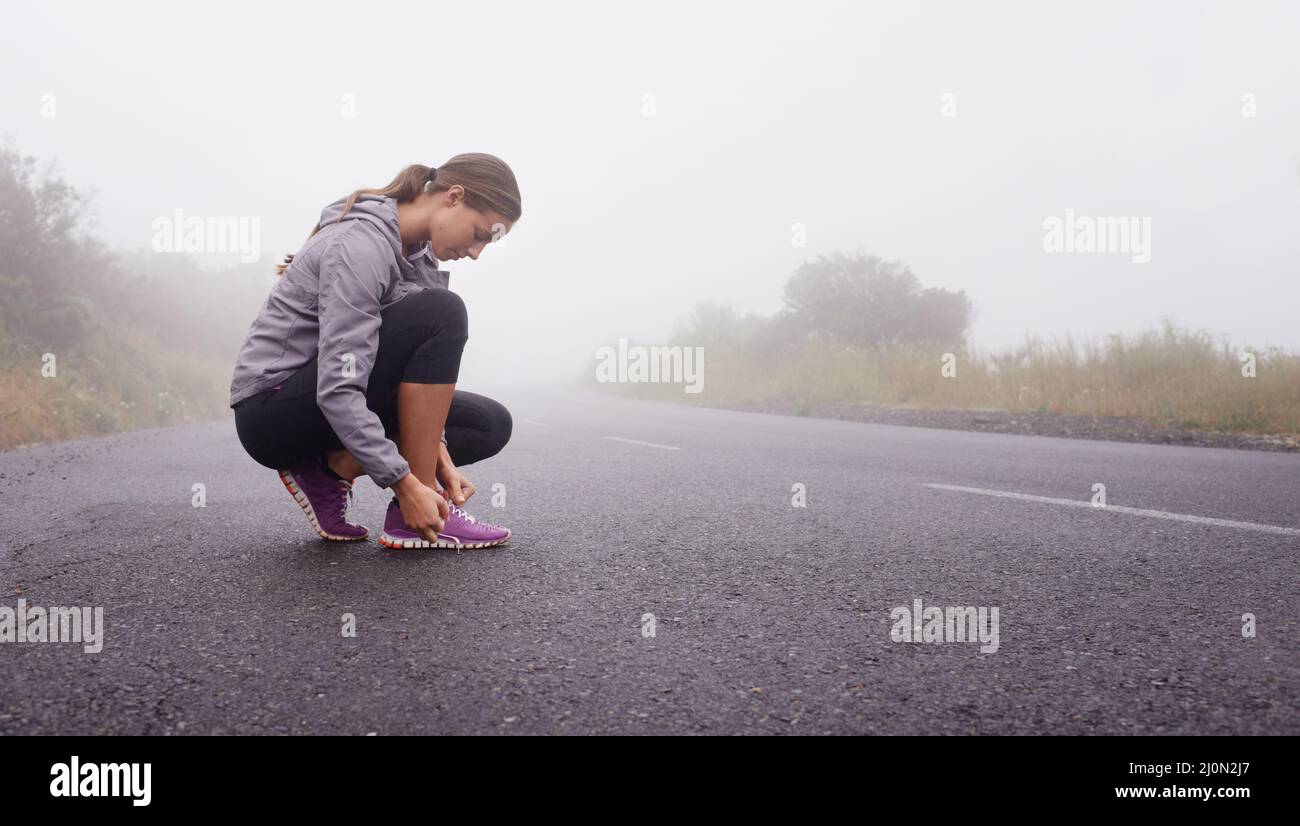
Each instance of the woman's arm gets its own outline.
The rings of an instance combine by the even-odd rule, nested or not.
[[[367,406],[366,389],[378,347],[378,333],[381,322],[380,302],[388,280],[388,268],[393,252],[387,241],[359,220],[336,235],[321,256],[319,284],[319,330],[317,403],[343,445],[349,450],[376,485],[386,489],[410,473],[410,467],[393,441],[386,436],[381,418]]]
[[[381,299],[387,283],[392,251],[387,242],[363,222],[355,222],[332,240],[321,256],[318,310],[319,325],[317,402],[324,416],[344,446],[356,458],[372,481],[381,488],[391,488],[399,499],[405,524],[433,543],[437,541],[449,508],[446,501],[427,483],[417,478],[393,441],[387,437],[380,417],[367,405],[366,390],[378,349],[378,335],[381,322]]]

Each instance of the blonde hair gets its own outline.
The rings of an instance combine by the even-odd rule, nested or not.
[[[412,201],[423,192],[445,191],[458,184],[465,192],[464,202],[467,206],[481,212],[495,211],[512,223],[521,217],[521,199],[515,176],[507,164],[495,156],[484,153],[463,153],[454,156],[437,168],[414,163],[400,171],[389,184],[381,188],[359,189],[350,194],[337,221],[341,221],[362,194],[375,194],[394,198],[399,203]],[[275,265],[276,276],[282,276],[294,258],[294,254],[286,254],[282,263]],[[319,222],[309,235],[309,239],[321,230],[322,226]]]

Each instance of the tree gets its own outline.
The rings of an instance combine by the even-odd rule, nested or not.
[[[785,311],[811,336],[825,338],[839,345],[883,347],[916,342],[959,344],[964,338],[971,316],[971,304],[963,291],[954,292],[938,288],[923,288],[914,274],[903,264],[860,253],[850,256],[838,251],[802,265],[788,281],[784,291]]]
[[[35,172],[35,159],[19,153],[8,135],[0,145],[0,297],[0,323],[11,347],[23,342],[42,348],[67,347],[81,340],[93,322],[93,302],[73,288],[73,281],[81,281],[88,260],[82,238],[73,236],[83,217],[84,199],[70,185],[55,175],[51,164],[38,176]]]
[[[53,166],[48,166],[38,178],[34,173],[35,158],[21,155],[14,146],[12,138],[8,137],[0,145],[0,273],[11,276],[33,278],[48,273],[50,262],[67,253],[82,241],[72,235],[84,217],[85,199],[72,186],[54,175]]]

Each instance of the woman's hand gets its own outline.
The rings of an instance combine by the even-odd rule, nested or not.
[[[449,507],[446,499],[436,491],[422,483],[414,474],[409,473],[394,484],[393,488],[398,498],[399,506],[406,525],[427,540],[436,543],[445,521],[449,514]]]
[[[472,496],[476,489],[472,482],[462,474],[458,470],[452,462],[446,445],[440,443],[438,467],[439,480],[442,484],[445,492],[456,505],[461,506]]]

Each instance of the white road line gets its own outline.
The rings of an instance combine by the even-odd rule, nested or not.
[[[531,424],[537,425],[546,426],[543,422],[525,418],[520,418],[519,421]]]
[[[934,483],[920,483],[924,486],[937,489],[1028,501],[1087,508],[1102,511],[1115,512],[1185,522],[1251,530],[1290,536],[1300,536],[1300,529],[1224,519],[1183,514],[1113,505],[1109,504],[1103,507],[1095,507],[1091,501],[1073,500],[978,488]]]
[[[679,447],[665,445],[631,439],[615,436],[604,436],[603,438],[627,443],[667,450],[679,450]]]

